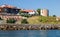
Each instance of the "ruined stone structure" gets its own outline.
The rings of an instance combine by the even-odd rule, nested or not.
[[[49,11],[46,9],[41,9],[41,15],[44,16],[49,16]]]

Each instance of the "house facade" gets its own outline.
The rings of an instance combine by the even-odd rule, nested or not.
[[[5,4],[5,5],[0,6],[0,14],[5,14],[3,15],[8,14],[17,14],[18,13],[20,9],[19,9],[16,7],[8,5]]]
[[[10,18],[14,18],[16,20],[21,20],[22,18],[22,16],[16,14],[18,14],[20,10],[20,9],[16,7],[9,5],[5,5],[7,4],[0,6],[0,17],[5,20],[9,19]]]

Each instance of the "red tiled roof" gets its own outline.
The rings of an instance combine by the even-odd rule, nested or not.
[[[0,8],[5,8],[3,7],[10,8],[16,8],[16,7],[9,5],[3,4],[5,5],[0,6]]]
[[[33,12],[35,10],[23,10],[21,11],[29,12]]]

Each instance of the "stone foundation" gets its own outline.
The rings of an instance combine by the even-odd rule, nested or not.
[[[0,24],[0,30],[51,30],[55,29],[53,30],[60,29],[60,25],[52,25],[54,24],[46,25],[41,25],[43,24],[39,25],[31,25],[27,24],[27,26],[25,23],[25,25],[13,24]]]

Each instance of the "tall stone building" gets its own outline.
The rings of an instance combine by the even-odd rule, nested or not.
[[[47,9],[41,9],[41,15],[44,16],[49,16],[49,10]]]

